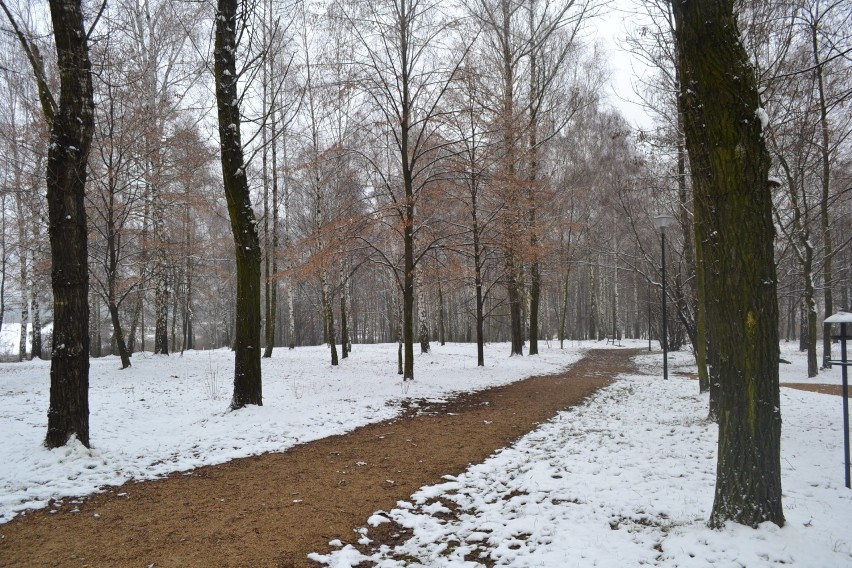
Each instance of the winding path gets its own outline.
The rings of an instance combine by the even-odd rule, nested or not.
[[[56,510],[42,510],[23,515],[0,527],[0,567],[66,566],[71,567],[297,567],[318,566],[305,558],[309,552],[328,552],[330,539],[353,540],[353,532],[376,510],[389,509],[424,485],[440,482],[444,474],[456,475],[514,441],[565,408],[577,404],[622,373],[633,371],[630,359],[636,350],[593,350],[562,374],[530,378],[502,387],[460,396],[443,405],[411,405],[402,417],[292,448],[285,452],[242,459],[171,476],[162,480],[127,484],[76,503],[68,502]]]

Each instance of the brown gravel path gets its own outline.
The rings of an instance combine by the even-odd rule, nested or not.
[[[510,385],[458,397],[449,403],[411,409],[402,418],[359,428],[353,432],[294,447],[290,451],[237,460],[156,481],[131,483],[75,504],[67,502],[52,514],[45,509],[22,516],[0,527],[0,567],[66,566],[71,567],[295,567],[318,566],[305,558],[310,551],[327,552],[332,538],[352,543],[355,527],[363,526],[374,510],[389,509],[424,485],[438,483],[445,474],[456,475],[522,436],[561,410],[577,404],[620,373],[632,370],[630,359],[636,350],[594,350],[563,374],[530,378]]]
[[[842,396],[842,385],[826,384],[802,383],[781,383],[781,387],[793,388],[794,389],[838,396]],[[852,398],[852,389],[850,389],[850,393],[848,393],[848,398]]]

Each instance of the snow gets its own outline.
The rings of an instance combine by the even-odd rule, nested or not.
[[[477,390],[518,380],[529,375],[559,372],[582,355],[581,346],[560,351],[557,345],[542,349],[539,357],[509,357],[509,344],[486,345],[486,368],[477,368],[475,345],[449,344],[443,347],[434,345],[430,354],[415,356],[415,380],[403,386],[397,371],[397,344],[355,345],[353,353],[336,368],[330,365],[328,347],[276,349],[271,359],[262,359],[264,404],[228,412],[234,363],[231,350],[200,351],[168,356],[135,353],[130,369],[121,370],[117,356],[90,360],[90,451],[77,442],[56,450],[43,448],[49,392],[49,362],[0,363],[0,431],[5,436],[0,448],[0,524],[24,510],[45,507],[50,500],[85,495],[132,480],[141,480],[266,452],[284,450],[296,444],[350,431],[361,425],[398,416],[403,399],[441,399],[463,390]],[[18,325],[4,325],[0,343],[7,353],[17,353]]]
[[[470,567],[486,565],[484,559],[498,566],[527,567],[573,566],[754,567],[787,566],[835,568],[852,566],[852,538],[847,531],[852,521],[852,492],[843,486],[840,398],[784,388],[781,393],[783,419],[782,470],[786,522],[783,529],[766,522],[756,530],[731,523],[722,530],[710,530],[706,525],[714,494],[717,427],[705,420],[708,398],[697,392],[697,382],[680,376],[678,371],[695,371],[689,356],[682,352],[672,354],[670,381],[662,381],[660,353],[645,354],[636,359],[646,375],[625,376],[580,407],[565,412],[481,464],[474,465],[457,478],[422,489],[390,511],[378,513],[412,532],[410,538],[392,549],[385,545],[368,557],[348,543],[329,555],[312,554],[314,560],[339,568],[366,564],[382,567]],[[783,382],[807,382],[803,355],[783,344],[782,351],[794,364],[781,366]],[[820,376],[834,382],[835,370]]]
[[[844,311],[840,311],[823,320],[826,323],[852,323],[852,314]]]
[[[769,123],[769,117],[765,109],[759,106],[755,111],[755,117],[760,121],[762,130],[766,129]]]
[[[715,482],[716,426],[706,421],[707,396],[698,393],[697,382],[683,376],[696,370],[689,352],[670,353],[670,381],[661,380],[661,353],[656,349],[635,358],[641,375],[624,376],[583,405],[563,412],[514,444],[458,476],[424,488],[389,510],[365,515],[364,526],[347,539],[332,542],[335,552],[310,556],[325,565],[344,568],[370,560],[379,566],[482,567],[484,556],[497,566],[560,566],[766,567],[787,566],[832,568],[852,566],[852,492],[843,486],[842,422],[840,397],[782,388],[782,472],[786,525],[782,529],[767,523],[756,530],[732,524],[719,531],[706,528]],[[603,342],[585,342],[561,351],[553,343],[537,357],[508,357],[508,344],[486,346],[486,368],[476,368],[475,345],[433,345],[431,354],[417,355],[415,377],[406,395],[396,369],[396,344],[360,346],[336,368],[329,366],[327,347],[276,350],[273,359],[264,359],[264,406],[227,412],[233,356],[227,349],[166,357],[136,354],[131,368],[120,372],[117,358],[92,359],[90,403],[93,450],[75,442],[56,450],[44,449],[49,362],[0,363],[0,427],[5,437],[0,449],[0,520],[7,521],[24,510],[45,506],[51,500],[91,494],[100,488],[288,447],[398,415],[403,399],[445,399],[456,392],[507,383],[529,375],[553,372],[578,359],[587,347],[604,347]],[[781,344],[781,382],[841,383],[838,367],[807,380],[805,357],[794,342]],[[383,548],[367,557],[352,545],[368,545],[371,528],[392,521],[412,534],[394,549]],[[647,342],[624,342],[624,346],[647,347]]]

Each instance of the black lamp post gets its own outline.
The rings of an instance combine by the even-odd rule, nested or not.
[[[841,360],[828,360],[829,363],[840,365],[842,368],[842,389],[844,444],[845,468],[845,486],[852,489],[852,481],[850,478],[850,440],[849,436],[848,373],[847,368],[852,364],[847,357],[847,340],[852,339],[850,327],[852,327],[852,313],[841,311],[825,319],[826,324],[840,323],[840,334],[831,336],[832,339],[839,339],[841,343]]]
[[[658,215],[653,218],[655,228],[661,233],[661,242],[662,260],[661,264],[662,282],[662,331],[663,363],[664,379],[668,379],[668,370],[667,353],[668,349],[667,342],[668,341],[667,334],[666,291],[666,268],[665,257],[666,241],[665,237],[667,228],[673,223],[675,217],[668,215]]]
[[[648,283],[648,351],[651,352],[652,350],[652,335],[651,302],[651,282],[649,278]]]

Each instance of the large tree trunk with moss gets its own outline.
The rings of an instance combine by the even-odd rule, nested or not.
[[[782,526],[784,522],[781,499],[778,319],[773,241],[775,236],[767,180],[770,161],[763,136],[760,103],[755,76],[741,43],[732,0],[673,2],[676,25],[675,37],[678,50],[686,134],[705,269],[705,293],[715,301],[708,303],[707,322],[719,363],[719,441],[716,489],[710,525],[718,528],[728,520],[755,527],[766,520]]]
[[[240,132],[240,120],[236,68],[236,40],[241,24],[237,17],[238,0],[219,0],[216,14],[214,60],[214,69],[223,180],[235,247],[237,280],[236,319],[234,346],[235,356],[234,388],[231,409],[237,409],[250,404],[262,405],[262,389],[260,360],[261,332],[261,296],[260,291],[261,253],[255,218],[252,208],[246,174]]]

